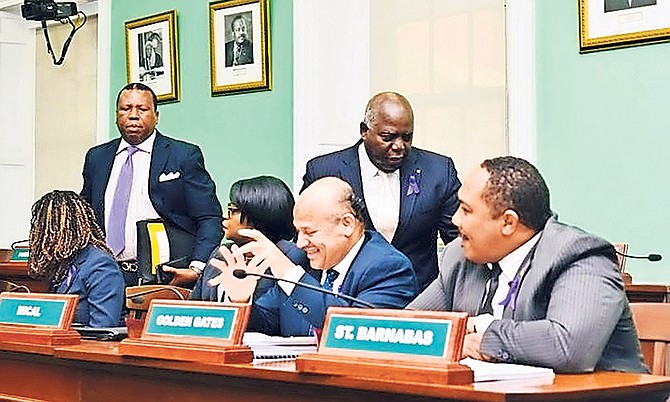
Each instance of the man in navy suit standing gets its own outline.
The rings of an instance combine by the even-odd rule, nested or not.
[[[186,284],[194,282],[199,276],[211,251],[220,244],[223,235],[221,222],[222,210],[215,191],[215,184],[206,170],[201,150],[195,145],[164,136],[155,128],[158,120],[157,101],[156,95],[147,85],[131,82],[118,93],[116,123],[122,137],[91,148],[87,153],[84,163],[82,197],[92,205],[99,225],[105,230],[107,242],[124,273],[128,285],[137,284],[137,241],[136,221],[161,217],[165,224],[195,237],[189,268],[164,267],[165,271],[176,274],[171,284]]]
[[[317,179],[327,176],[336,176],[348,182],[359,197],[363,198],[367,209],[364,219],[366,229],[376,229],[393,245],[410,259],[416,272],[421,290],[437,277],[437,238],[438,232],[445,244],[457,237],[457,231],[451,222],[451,217],[458,207],[457,194],[460,184],[454,164],[451,158],[417,148],[412,148],[414,125],[413,109],[407,99],[396,92],[382,92],[372,97],[367,104],[364,119],[360,124],[361,139],[351,147],[315,158],[308,162],[301,192]]]
[[[221,283],[231,301],[248,303],[257,284],[257,277],[236,278],[232,273],[237,269],[259,274],[263,273],[269,268],[275,277],[301,283],[337,293],[355,297],[380,308],[403,308],[417,293],[416,278],[409,259],[393,247],[376,232],[364,230],[361,213],[362,203],[347,183],[337,178],[330,177],[319,180],[298,197],[294,210],[294,224],[298,232],[297,245],[307,254],[312,270],[306,270],[293,262],[271,241],[257,230],[241,229],[238,234],[254,240],[239,248],[232,246],[231,251],[224,247],[219,250],[225,262],[214,259],[210,262],[223,272],[209,284]],[[349,302],[332,295],[280,281],[253,301],[253,305],[247,329],[273,335],[290,336],[309,335],[313,328],[322,328],[328,306],[349,306]]]

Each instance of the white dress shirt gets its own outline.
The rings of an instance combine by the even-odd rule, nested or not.
[[[340,288],[353,261],[362,246],[365,235],[362,235],[355,245],[351,249],[340,262],[333,267],[339,274],[333,283],[333,291],[339,293]],[[301,266],[296,265],[282,278],[284,279],[298,282],[300,279],[306,272]],[[295,287],[295,285],[291,283],[281,281],[277,281],[282,290],[289,296],[291,295]],[[321,276],[321,285],[323,285],[326,279],[325,270]]]
[[[125,248],[117,258],[123,260],[135,259],[137,252],[137,236],[136,221],[159,218],[158,214],[154,208],[149,196],[149,173],[152,149],[156,136],[155,131],[143,142],[137,146],[138,150],[133,156],[133,180],[127,214],[125,229]],[[131,145],[121,138],[112,167],[105,194],[105,225],[109,228],[109,219],[115,191],[121,169],[127,158],[128,153],[123,151]]]
[[[476,332],[484,332],[493,321],[502,317],[505,306],[500,304],[506,297],[510,288],[510,283],[514,278],[525,259],[531,250],[539,240],[540,232],[538,232],[530,239],[502,259],[498,262],[502,271],[499,278],[499,284],[492,299],[493,315],[489,314],[483,314],[473,317]],[[490,280],[487,284],[487,294],[490,284]],[[488,264],[488,269],[492,269],[492,264]]]
[[[363,191],[368,212],[373,223],[380,233],[390,242],[391,242],[398,225],[400,210],[400,170],[398,169],[391,173],[386,173],[381,171],[373,165],[368,156],[363,144],[360,144],[358,151]],[[384,187],[387,186],[386,180],[388,180],[389,190]],[[386,230],[382,230],[385,226]]]

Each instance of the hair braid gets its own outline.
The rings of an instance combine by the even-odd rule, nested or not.
[[[105,241],[105,236],[97,223],[91,206],[82,198],[74,192],[56,190],[44,195],[33,205],[31,223],[29,269],[32,276],[39,277],[47,277],[52,284],[60,283],[68,273],[68,266],[81,250],[90,244],[112,254]]]

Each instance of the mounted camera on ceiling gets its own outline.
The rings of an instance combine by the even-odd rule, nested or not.
[[[52,0],[25,0],[21,8],[22,17],[27,20],[41,21],[52,20],[58,20],[72,16],[77,15],[77,6],[75,2],[62,2],[58,3]]]

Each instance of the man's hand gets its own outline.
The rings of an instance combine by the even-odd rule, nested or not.
[[[468,334],[475,333],[476,331],[475,325],[473,317],[468,317],[467,320],[466,330],[466,334]]]
[[[493,360],[487,356],[480,353],[480,349],[483,336],[483,333],[469,333],[465,337],[462,354],[462,358],[468,357],[479,360],[488,361]]]
[[[239,250],[245,255],[253,255],[253,259],[250,262],[262,269],[255,272],[262,273],[269,267],[275,277],[281,278],[285,276],[288,271],[292,269],[295,265],[278,247],[263,235],[260,231],[251,229],[239,229],[238,234],[254,240],[242,246]]]
[[[162,268],[164,272],[175,274],[173,278],[169,283],[169,285],[179,286],[182,285],[189,285],[193,283],[198,280],[199,276],[197,273],[189,268],[177,268],[166,265],[163,265]]]
[[[242,279],[239,279],[233,276],[233,270],[240,269],[250,273],[263,273],[264,269],[259,268],[257,265],[252,263],[253,259],[247,263],[244,254],[237,245],[233,245],[230,250],[225,246],[220,246],[219,253],[223,256],[223,261],[216,258],[210,259],[210,264],[221,271],[221,274],[209,281],[209,286],[214,286],[221,285],[224,289],[228,298],[233,302],[245,303],[249,301],[254,291],[259,278],[254,276],[248,276]]]

